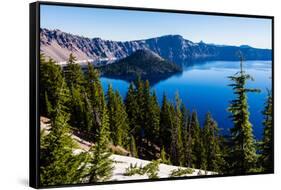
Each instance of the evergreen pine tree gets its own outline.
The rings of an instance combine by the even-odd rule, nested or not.
[[[148,116],[148,121],[147,123],[149,127],[148,135],[147,135],[150,142],[154,143],[155,144],[159,144],[159,137],[160,113],[160,108],[157,99],[156,93],[154,90],[152,94],[149,98],[149,101],[148,112],[150,116],[149,118]]]
[[[204,154],[203,150],[202,150],[201,131],[199,123],[197,116],[197,112],[193,111],[191,116],[190,127],[190,132],[189,130],[192,146],[192,156],[191,154],[192,162],[192,166],[196,168],[203,169],[203,158],[201,158],[202,154]]]
[[[87,130],[88,128],[88,126],[86,126],[85,117],[85,111],[86,111],[84,98],[83,93],[80,88],[76,88],[72,85],[70,89],[71,95],[70,103],[71,117],[70,122],[72,126],[81,130]]]
[[[144,117],[143,121],[144,131],[144,137],[146,140],[146,148],[148,152],[157,152],[156,148],[155,150],[155,145],[159,142],[158,135],[159,135],[160,109],[158,104],[156,95],[155,90],[151,96],[150,92],[150,88],[149,83],[150,82],[146,81],[144,89],[144,101],[145,99],[144,106]],[[152,156],[154,160],[157,157],[153,156]]]
[[[75,62],[77,61],[75,57],[72,53],[70,53],[69,58],[65,67],[64,66],[64,71],[65,79],[70,89],[72,86],[76,88],[79,87],[81,87],[82,84],[84,84],[84,76],[81,69],[80,65]]]
[[[175,97],[176,103],[174,109],[171,109],[171,112],[173,116],[173,122],[171,136],[171,141],[170,150],[171,150],[170,154],[171,162],[175,165],[182,165],[184,161],[183,153],[182,134],[182,122],[181,101],[177,92]]]
[[[210,112],[209,111],[206,115],[205,121],[203,129],[203,140],[204,146],[206,150],[206,161],[207,169],[211,171],[220,172],[222,172],[221,167],[224,163],[224,161],[222,153],[220,146],[220,141],[218,131],[218,127],[216,122],[212,117]]]
[[[252,124],[250,123],[249,116],[250,114],[248,110],[247,95],[248,92],[258,92],[259,90],[251,88],[247,88],[245,87],[247,80],[254,80],[251,76],[247,74],[243,70],[243,58],[240,52],[240,71],[234,75],[228,77],[233,83],[229,85],[233,88],[234,93],[236,96],[236,98],[230,102],[230,105],[228,109],[231,114],[231,118],[233,122],[234,126],[231,130],[232,142],[231,149],[231,165],[230,172],[237,174],[247,174],[245,173],[253,172],[256,168],[257,155],[256,153],[255,142],[252,129]]]
[[[94,126],[95,122],[95,118],[93,117],[94,113],[94,109],[92,104],[91,103],[90,98],[89,98],[87,93],[85,91],[83,94],[83,101],[84,99],[83,106],[84,104],[83,110],[84,116],[83,114],[84,124],[84,128],[87,132],[87,138],[85,135],[85,138],[92,139],[94,139],[93,134],[92,132],[95,131],[96,128]]]
[[[85,99],[86,110],[87,110],[85,114],[86,114],[85,119],[88,119],[87,127],[90,134],[94,134],[99,126],[101,125],[101,120],[103,113],[103,108],[105,104],[105,100],[103,91],[101,83],[99,79],[99,74],[97,70],[91,65],[93,64],[88,63],[88,71],[86,77],[86,92],[84,97]],[[89,112],[91,116],[89,117]]]
[[[125,101],[126,112],[128,117],[129,123],[130,132],[135,135],[136,135],[137,122],[138,106],[136,98],[136,94],[133,83],[130,83],[130,85],[126,96]]]
[[[266,100],[265,107],[263,113],[264,117],[263,126],[264,124],[263,138],[261,148],[261,165],[263,169],[263,171],[268,172],[273,172],[274,168],[273,167],[274,158],[273,157],[273,114],[272,99],[272,95],[270,91],[268,91],[267,102]]]
[[[144,107],[145,100],[144,93],[144,85],[140,77],[138,77],[136,81],[136,99],[138,107],[137,112],[136,129],[137,135],[135,136],[137,141],[138,150],[139,156],[142,155],[142,156],[146,153],[143,153],[145,147],[144,146],[143,141],[145,136],[144,123],[145,105]]]
[[[40,115],[50,117],[51,115],[50,116],[51,109],[57,105],[59,97],[59,93],[61,86],[62,82],[64,79],[62,73],[62,71],[59,65],[56,65],[54,60],[50,59],[47,61],[44,55],[40,53],[40,90],[39,97],[41,101],[40,102],[40,107],[39,105],[40,111]]]
[[[52,106],[52,105],[49,100],[47,92],[45,90],[45,100],[46,112],[46,116],[49,117],[50,117],[53,111]]]
[[[150,95],[150,85],[148,80],[146,80],[145,83],[141,82],[143,87],[143,91],[139,97],[143,96],[142,97],[143,101],[142,103],[142,107],[140,107],[143,113],[143,116],[141,124],[142,124],[143,132],[143,136],[142,138],[146,139],[146,147],[149,140],[151,140],[150,136],[153,131],[152,126],[150,126],[152,117],[150,114],[150,109],[151,111],[150,104],[151,100]],[[148,148],[147,146],[146,149]],[[140,86],[139,84],[138,86]]]
[[[133,136],[132,134],[130,138],[130,143],[129,148],[131,155],[132,156],[137,158],[138,156],[137,149],[134,137]]]
[[[41,134],[40,151],[40,182],[42,186],[53,185],[81,183],[86,173],[86,165],[85,163],[87,159],[86,155],[83,153],[76,155],[72,151],[78,147],[73,140],[70,135],[70,127],[68,123],[69,117],[65,103],[68,99],[69,93],[63,80],[62,82],[59,95],[57,103],[54,107],[53,113],[51,119],[51,128],[49,134]]]
[[[124,146],[129,143],[128,142],[129,138],[128,139],[129,131],[128,119],[125,106],[123,103],[123,100],[121,96],[118,91],[115,92],[116,102],[116,121],[118,121],[117,124],[118,127],[117,127],[120,132],[116,139],[118,145]]]
[[[184,104],[181,105],[182,119],[182,133],[183,151],[183,166],[190,167],[191,167],[192,160],[191,159],[191,155],[192,147],[190,142],[189,144],[189,132],[188,134],[189,128],[189,120],[190,120],[189,116],[189,112],[186,108]]]
[[[108,180],[112,176],[113,166],[113,162],[110,158],[111,154],[109,151],[109,134],[110,136],[109,129],[109,119],[107,113],[106,106],[104,106],[103,111],[103,115],[101,119],[101,125],[97,130],[95,139],[96,139],[95,145],[90,149],[91,160],[90,161],[90,167],[89,172],[87,176],[89,182],[99,182]]]
[[[166,96],[164,92],[163,97],[162,104],[160,114],[160,123],[159,132],[160,142],[161,148],[163,145],[167,153],[170,153],[171,137],[172,127],[173,123],[172,116],[170,110],[170,106],[169,104]]]
[[[164,147],[162,147],[161,150],[160,155],[161,163],[167,164],[171,164],[170,161],[170,159],[167,159],[167,155]]]
[[[114,145],[118,145],[122,146],[127,144],[128,143],[128,139],[127,137],[129,128],[128,124],[127,115],[125,108],[123,104],[122,98],[119,93],[118,91],[113,92],[113,90],[111,86],[109,86],[107,95],[108,103],[109,125],[110,123],[111,138],[113,142]]]
[[[73,127],[84,130],[88,130],[88,126],[86,126],[85,115],[86,108],[84,107],[87,105],[83,104],[86,102],[83,99],[83,94],[85,93],[85,89],[84,87],[85,81],[83,73],[79,64],[76,63],[76,59],[71,52],[67,64],[64,68],[64,74],[66,82],[70,90],[71,97],[70,102],[70,106],[69,104],[71,114],[70,123]]]

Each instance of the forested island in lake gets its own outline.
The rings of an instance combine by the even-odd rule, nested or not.
[[[98,67],[98,69],[101,73],[101,75],[106,77],[113,78],[118,78],[130,81],[135,81],[138,76],[142,78],[142,80],[146,80],[146,79],[150,82],[157,82],[164,79],[168,78],[171,76],[182,72],[182,68],[181,66],[166,60],[150,50],[145,49],[143,50],[138,50],[133,53],[129,56],[118,61],[114,63]]]

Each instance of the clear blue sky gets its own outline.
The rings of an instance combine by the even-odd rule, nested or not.
[[[207,43],[211,43],[229,45],[248,45],[259,48],[271,48],[271,19],[232,17],[219,16],[199,15],[186,14],[149,12],[90,8],[45,5],[41,5],[41,28],[55,29],[59,29],[66,32],[91,38],[98,37],[109,40],[124,41],[144,39],[170,34],[177,34],[181,35],[186,39],[196,42],[203,41]]]

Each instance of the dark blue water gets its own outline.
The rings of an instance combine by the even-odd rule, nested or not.
[[[178,74],[171,77],[154,85],[151,89],[156,91],[159,103],[161,103],[163,93],[165,92],[170,101],[174,101],[175,92],[178,92],[183,102],[189,110],[196,110],[199,118],[200,124],[203,125],[205,115],[209,110],[217,122],[222,133],[227,134],[232,125],[227,108],[230,102],[234,97],[231,87],[227,86],[231,81],[226,77],[234,74],[239,71],[239,62],[233,61],[211,61],[209,62],[199,63],[192,66],[186,66],[182,74]],[[254,77],[255,81],[249,81],[247,87],[259,88],[262,92],[258,93],[249,93],[248,97],[250,116],[250,120],[253,126],[254,134],[259,140],[262,136],[263,127],[262,122],[263,118],[262,111],[264,107],[264,103],[266,99],[267,93],[266,89],[272,89],[271,78],[271,61],[246,61],[244,64],[244,70],[249,74]],[[120,94],[125,98],[129,84],[129,83],[125,81],[116,79],[112,79],[101,77],[102,85],[105,91],[110,83],[114,89],[119,90]]]

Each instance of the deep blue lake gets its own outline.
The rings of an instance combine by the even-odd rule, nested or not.
[[[216,121],[217,121],[222,133],[226,134],[232,126],[231,120],[229,118],[229,113],[227,110],[229,103],[234,97],[232,89],[227,85],[231,82],[227,77],[234,74],[239,71],[239,62],[235,61],[210,61],[195,64],[191,66],[185,66],[183,72],[170,77],[153,85],[151,89],[156,91],[159,103],[161,103],[163,94],[165,92],[170,101],[174,101],[175,93],[178,92],[183,102],[189,110],[196,110],[198,115],[201,127],[203,124],[205,115],[209,110]],[[259,88],[262,92],[258,93],[248,93],[248,97],[250,116],[250,120],[253,126],[255,136],[259,139],[262,137],[263,126],[262,123],[263,117],[262,113],[266,99],[267,93],[266,89],[272,89],[271,78],[271,74],[272,68],[271,61],[246,61],[242,64],[244,65],[244,70],[253,77],[254,77],[255,81],[248,81],[247,87]],[[129,83],[123,80],[101,77],[102,86],[106,92],[109,84],[111,84],[114,89],[119,91],[123,98],[126,96]]]

